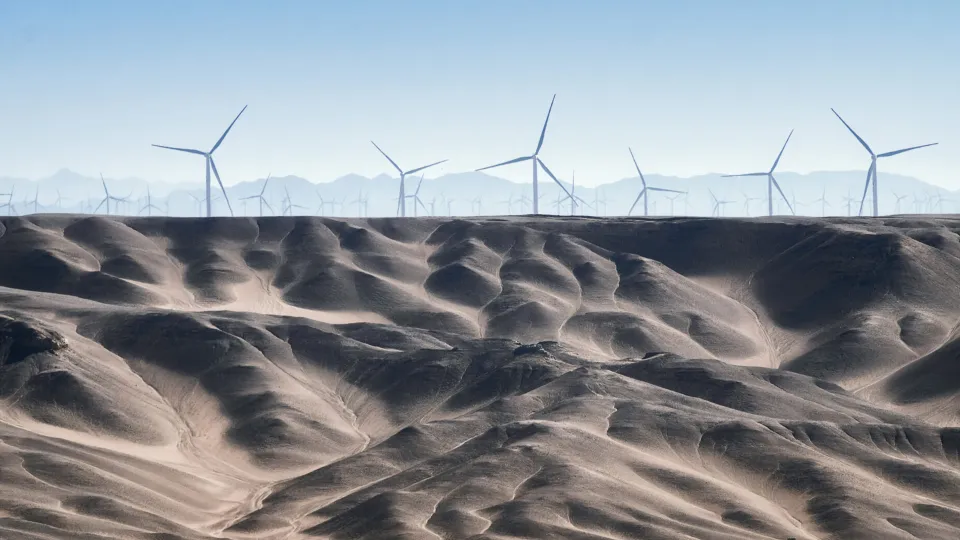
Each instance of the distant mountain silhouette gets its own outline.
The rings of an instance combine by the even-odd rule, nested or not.
[[[358,200],[367,199],[367,216],[396,216],[399,179],[383,174],[370,178],[352,174],[319,184],[298,176],[272,177],[264,195],[276,214],[281,213],[286,190],[293,201],[308,210],[298,209],[297,214],[355,216],[362,214]],[[408,199],[408,214],[462,215],[486,214],[490,215],[530,213],[531,184],[521,184],[479,172],[462,172],[424,179],[419,195],[422,204],[414,211],[412,198]],[[685,178],[647,174],[649,185],[686,191],[672,202],[662,193],[652,194],[649,203],[650,215],[712,215],[714,206],[710,193],[731,203],[723,205],[723,216],[765,215],[767,211],[765,178],[721,178],[718,173]],[[844,215],[857,214],[865,180],[865,171],[825,171],[806,174],[779,172],[778,179],[791,202],[795,201],[798,215]],[[28,210],[25,200],[32,200],[39,185],[39,212],[90,212],[104,196],[99,176],[88,176],[63,168],[51,176],[37,181],[0,177],[0,194],[15,186],[14,202],[19,212]],[[151,182],[137,178],[104,178],[112,194],[121,197],[131,194],[130,202],[120,204],[119,213],[136,215],[145,207],[148,183],[154,205],[173,216],[196,216],[202,207],[194,200],[204,198],[203,184]],[[960,194],[907,176],[879,173],[881,214],[951,212],[960,210]],[[638,176],[594,187],[577,186],[576,194],[587,202],[575,211],[587,215],[625,215],[641,189]],[[244,197],[259,195],[265,179],[261,178],[231,186],[227,190],[236,215],[255,215],[260,210],[256,200],[240,201]],[[541,213],[571,214],[570,203],[556,204],[562,192],[549,178],[540,179]],[[215,188],[214,213],[228,216],[228,208]],[[407,178],[406,194],[412,197],[421,178]],[[790,213],[775,192],[775,214]],[[633,215],[642,215],[642,204],[638,204]],[[59,191],[62,207],[55,206]],[[869,196],[863,212],[868,212]],[[827,205],[816,201],[825,197]],[[321,210],[320,196],[326,203]]]

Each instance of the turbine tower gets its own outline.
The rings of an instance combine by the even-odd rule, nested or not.
[[[400,189],[398,199],[398,214],[401,218],[406,216],[406,210],[405,177],[408,175],[423,171],[426,169],[448,161],[447,159],[405,171],[377,145],[372,140],[371,142],[377,149],[394,167],[400,174]]]
[[[519,162],[528,161],[532,162],[533,195],[532,202],[534,215],[539,214],[538,205],[539,200],[538,189],[538,168],[541,167],[566,194],[569,198],[571,195],[562,184],[539,157],[539,153],[543,146],[545,134],[556,96],[554,93],[542,130],[535,152],[532,155],[519,157],[497,164],[477,169],[477,171],[481,171]]]
[[[871,183],[871,176],[873,187],[872,191],[873,197],[873,217],[879,216],[878,205],[877,164],[878,159],[896,155],[921,148],[937,145],[939,143],[930,143],[877,154],[869,146],[835,110],[831,108],[831,110],[867,151],[870,155],[871,159],[871,164],[868,170],[863,194],[858,215],[862,215],[863,205],[866,199],[866,195]]]
[[[830,206],[830,205],[825,196],[825,188],[823,188],[821,197],[813,201],[813,203],[821,203],[821,216],[826,216],[826,207]]]
[[[25,204],[32,204],[33,206],[33,213],[36,214],[38,213],[38,203],[39,189],[39,185],[38,185],[35,192],[35,198],[31,201],[25,201]]]
[[[177,151],[189,153],[204,156],[206,163],[205,189],[206,213],[206,217],[212,217],[212,207],[211,182],[210,173],[212,169],[228,206],[231,216],[233,216],[232,207],[226,193],[213,158],[213,154],[219,147],[235,123],[248,106],[244,106],[209,152],[204,152],[200,150],[157,145],[151,146]]]
[[[793,214],[797,213],[791,205],[774,176],[774,172],[781,158],[794,130],[791,130],[781,150],[769,171],[730,175],[723,175],[724,178],[737,177],[750,177],[763,176],[767,177],[768,183],[768,215],[772,216],[774,211],[773,208],[773,187],[775,187]]]
[[[683,192],[676,190],[652,187],[648,187],[642,172],[636,160],[631,148],[628,147],[631,157],[642,183],[642,188],[634,202],[631,206],[628,212],[628,216],[630,216],[635,207],[642,197],[643,198],[644,204],[644,216],[648,216],[648,204],[649,192],[654,191],[658,192],[683,193]]]
[[[263,208],[265,204],[269,208],[271,212],[274,212],[272,208],[266,200],[264,196],[265,191],[270,180],[271,174],[268,174],[263,185],[261,190],[259,194],[242,198],[242,200],[258,199],[259,203],[259,214],[261,218],[263,215]]]

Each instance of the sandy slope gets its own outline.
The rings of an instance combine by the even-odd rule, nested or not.
[[[960,220],[925,217],[867,220],[411,219],[341,220],[315,218],[193,219],[34,216],[0,221],[0,538],[84,538],[97,539],[302,538],[853,539],[960,538],[960,427],[960,378]]]

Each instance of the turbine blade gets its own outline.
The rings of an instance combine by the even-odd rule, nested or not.
[[[448,161],[449,160],[445,159],[440,161],[411,170],[404,173],[404,175],[408,175],[417,173],[434,166]]]
[[[572,197],[572,195],[550,170],[545,164],[544,162],[537,157],[536,159],[539,164],[543,169],[557,184],[565,192],[568,197]]]
[[[271,173],[268,173],[261,191],[260,194],[262,196],[266,189],[269,181],[271,177]]]
[[[771,173],[771,179],[774,185],[777,189],[783,199],[786,203],[791,212],[791,214],[795,215],[795,211],[789,201],[786,197],[784,193],[779,184],[773,175]]]
[[[371,142],[377,149],[395,168],[402,176],[403,172],[402,169],[374,142],[372,140]]]
[[[921,145],[883,153],[876,156],[879,158],[884,157],[888,157],[896,155],[917,149],[936,145],[939,143],[930,143],[928,144]]]
[[[667,192],[674,193],[686,193],[686,192],[678,190],[677,190],[662,188],[651,187],[646,189],[648,189],[648,191]]]
[[[102,206],[103,206],[106,201],[107,203],[107,199],[105,199],[100,202],[100,203],[94,210],[93,212],[94,214],[99,211]]]
[[[645,186],[640,192],[631,206],[628,212],[629,217],[641,198],[643,197],[647,189]]]
[[[728,175],[721,175],[722,178],[737,177],[746,177],[763,176],[767,176],[768,172],[758,172],[754,173],[748,173]]]
[[[166,146],[153,144],[152,146],[160,148],[189,153],[200,155],[207,155],[203,152],[198,150]]]
[[[870,183],[872,174],[874,173],[875,167],[875,161],[873,161],[868,169],[864,190],[858,212],[858,216],[861,216],[866,196]]]
[[[424,179],[424,175],[422,175],[419,181],[416,189],[414,195],[416,199],[418,195]]]
[[[794,131],[792,128],[781,150],[772,166],[770,170],[771,174],[775,170],[790,139]]]
[[[498,167],[510,164],[516,163],[533,159],[533,156],[524,156],[526,157],[521,157],[510,160],[500,163],[494,165],[488,166],[482,168],[476,169],[476,173],[477,172]]]
[[[232,128],[235,123],[239,118],[248,106],[245,105],[228,127],[210,151],[211,154],[220,146],[227,135]]]
[[[645,179],[640,169],[636,160],[633,151],[632,153],[632,148],[628,147],[632,159],[639,176],[642,182],[644,189],[646,188],[646,184]]]
[[[869,146],[843,119],[832,107],[831,110],[838,118],[856,138],[871,155],[875,155]]]
[[[224,197],[224,199],[228,205],[231,217],[233,217],[232,205],[231,204],[225,190],[224,185],[223,185],[213,158],[211,155],[210,160],[211,166]]]
[[[545,134],[554,103],[555,102],[556,94],[554,94],[550,104],[546,118],[534,155],[538,155],[541,149],[544,142]]]
[[[270,210],[270,212],[275,214],[275,212],[274,210],[269,204],[266,200],[263,200],[263,204]]]

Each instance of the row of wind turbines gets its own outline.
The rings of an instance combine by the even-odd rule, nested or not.
[[[554,93],[534,153],[476,169],[482,171],[529,161],[532,168],[532,198],[521,198],[521,205],[525,202],[532,206],[532,214],[540,214],[540,195],[537,175],[541,169],[562,190],[556,205],[558,212],[562,204],[569,203],[572,215],[582,206],[592,206],[576,194],[575,176],[571,179],[570,190],[554,174],[540,156],[551,114],[557,97]],[[205,204],[206,216],[212,217],[212,203],[220,197],[212,193],[211,171],[216,179],[231,217],[234,212],[214,159],[214,154],[247,108],[245,105],[208,152],[198,149],[153,144],[158,148],[202,156],[205,162],[205,197],[199,198],[192,195],[200,210]],[[371,141],[376,149],[400,175],[399,193],[396,199],[398,216],[407,217],[407,201],[412,201],[415,216],[419,207],[426,213],[426,204],[418,197],[425,170],[449,161],[445,159],[405,170],[379,146]],[[873,216],[879,215],[878,200],[877,161],[882,159],[938,144],[929,143],[876,154],[868,144],[835,110],[831,110],[868,153],[871,159],[858,212],[861,216],[868,191],[872,185]],[[775,175],[776,169],[794,132],[792,129],[769,170],[722,176],[726,178],[739,177],[766,177],[768,215],[774,215],[774,187],[792,215],[797,211],[787,198]],[[642,199],[643,215],[649,215],[649,194],[659,192],[679,196],[685,192],[668,188],[649,186],[632,149],[628,148],[631,159],[641,181],[640,191],[627,213],[631,216]],[[129,201],[131,194],[121,197],[111,194],[101,174],[104,196],[93,212],[97,212],[103,207],[109,215],[112,202],[115,208]],[[282,203],[282,215],[292,214],[295,209],[306,209],[292,200],[287,192]],[[259,194],[241,200],[258,200],[261,216],[265,205],[273,211],[264,196],[269,180],[269,176]],[[406,192],[406,177],[421,173],[420,183],[412,194]],[[12,188],[10,193],[0,194],[0,198],[7,196],[7,202],[0,204],[0,210],[6,208],[9,213],[14,210]],[[160,211],[152,202],[148,187],[147,202],[141,212]],[[711,192],[715,212],[732,201],[718,199]],[[370,202],[360,195],[354,204],[365,205]],[[322,213],[327,204],[321,195],[321,204],[318,213]],[[35,196],[33,203],[36,210],[38,200]],[[481,204],[478,200],[472,202],[472,206]]]

